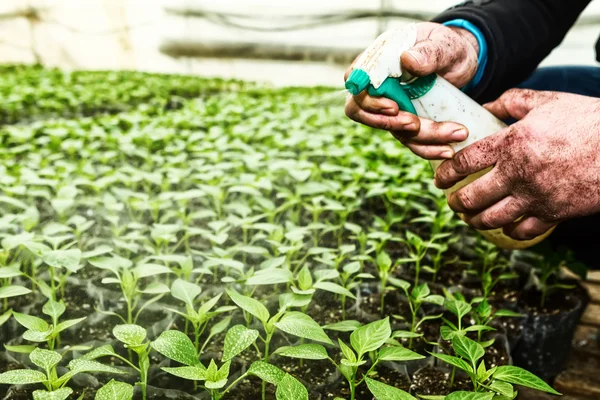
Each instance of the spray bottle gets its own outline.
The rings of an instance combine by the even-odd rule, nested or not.
[[[457,88],[436,74],[424,77],[413,77],[401,68],[400,59],[401,54],[413,47],[417,39],[416,25],[412,24],[407,27],[388,31],[379,36],[375,41],[357,60],[353,70],[346,83],[346,87],[351,94],[356,95],[366,89],[371,96],[388,98],[396,102],[401,110],[438,122],[449,121],[459,123],[467,127],[470,135],[464,142],[450,144],[456,152],[506,127],[506,125]],[[544,240],[553,230],[530,241],[517,241],[505,235],[500,228],[495,230],[479,231],[483,236],[499,247],[512,250],[528,248]],[[475,180],[491,170],[491,167],[466,178],[444,193],[448,195]],[[430,161],[434,172],[443,161]]]

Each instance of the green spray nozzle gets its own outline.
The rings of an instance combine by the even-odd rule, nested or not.
[[[434,85],[436,80],[436,75],[434,74],[424,77],[419,78],[408,84],[402,84],[399,78],[389,77],[385,79],[380,87],[376,88],[371,84],[371,80],[367,72],[361,69],[354,69],[345,84],[346,89],[353,95],[356,96],[366,89],[369,95],[376,97],[386,97],[396,102],[401,110],[417,115],[416,109],[412,103],[411,99],[415,99],[420,97],[427,93]]]

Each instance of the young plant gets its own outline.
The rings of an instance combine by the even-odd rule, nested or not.
[[[249,329],[242,325],[236,325],[229,329],[226,334],[220,368],[212,358],[208,367],[204,366],[200,361],[194,345],[188,337],[181,332],[172,330],[163,332],[151,345],[158,352],[166,357],[184,365],[179,367],[163,367],[162,370],[180,378],[204,382],[203,388],[209,393],[212,400],[219,400],[238,383],[250,375],[256,376],[269,383],[277,385],[276,397],[280,400],[290,400],[295,399],[308,400],[308,393],[306,389],[299,381],[272,365],[261,361],[254,362],[247,371],[228,385],[231,361],[254,343],[259,336],[259,332],[253,329]]]
[[[411,286],[409,282],[400,279],[392,278],[389,280],[393,285],[402,289],[407,297],[411,312],[410,329],[407,331],[395,331],[392,338],[409,338],[409,348],[413,349],[413,338],[422,337],[423,333],[418,333],[420,327],[424,322],[434,320],[442,317],[443,314],[426,316],[419,318],[419,312],[423,303],[435,304],[441,306],[444,304],[444,297],[439,295],[434,295],[430,293],[429,287],[426,283],[416,286],[410,292],[409,290]],[[398,316],[400,318],[404,317]]]
[[[277,314],[272,317],[266,307],[260,302],[250,297],[244,296],[233,290],[227,290],[227,293],[231,300],[240,308],[256,318],[262,324],[264,336],[259,335],[260,340],[264,343],[263,360],[267,363],[271,354],[270,349],[271,341],[276,330],[305,339],[311,340],[328,344],[334,344],[331,340],[320,326],[309,316],[303,313],[294,311],[287,311],[288,307],[293,306],[294,302],[292,296],[280,295],[280,308]],[[265,383],[263,380],[263,400],[265,395]]]
[[[477,245],[476,250],[480,258],[481,266],[480,270],[469,272],[478,276],[481,282],[482,294],[483,298],[489,298],[490,294],[499,282],[518,278],[517,274],[509,272],[505,272],[508,266],[508,261],[502,257],[496,246],[487,241],[480,238]]]
[[[151,283],[142,289],[143,278],[152,277],[163,274],[170,274],[174,271],[165,266],[156,264],[141,263],[132,269],[133,264],[130,260],[116,255],[110,257],[102,257],[92,258],[88,260],[90,264],[98,268],[110,271],[115,277],[106,277],[102,279],[102,284],[118,284],[124,297],[126,304],[126,318],[116,313],[107,311],[99,311],[106,314],[118,317],[125,324],[135,324],[141,313],[144,309],[164,296],[165,294],[170,292],[169,288],[165,284],[157,282]],[[144,294],[154,295],[142,305],[139,305]]]
[[[59,322],[59,318],[63,315],[66,310],[65,306],[62,300],[58,302],[51,299],[49,299],[42,308],[42,312],[51,318],[50,323],[38,317],[32,315],[24,314],[13,311],[12,314],[19,324],[27,329],[23,335],[23,339],[32,342],[41,343],[46,342],[49,349],[54,350],[57,344],[60,344],[60,332],[61,332],[81,322],[87,318],[85,317]]]
[[[146,399],[148,376],[148,372],[150,365],[149,356],[150,350],[150,342],[146,340],[147,333],[145,329],[137,325],[118,325],[113,328],[113,334],[120,342],[124,344],[124,347],[136,353],[138,358],[138,366],[134,365],[131,361],[117,354],[114,350],[111,345],[104,345],[84,355],[81,359],[88,360],[94,360],[103,357],[114,357],[120,359],[134,369],[140,376],[140,381],[135,384],[140,386],[142,391],[142,396],[144,400]]]
[[[472,314],[477,326],[484,327],[489,327],[493,320],[499,317],[514,317],[516,318],[521,317],[524,315],[508,310],[504,309],[500,309],[494,312],[493,312],[491,307],[487,300],[483,300],[474,310]],[[481,338],[483,331],[479,329],[477,342],[481,342]]]
[[[187,331],[188,323],[192,324],[194,331],[194,342],[199,356],[208,343],[213,337],[226,329],[229,325],[231,318],[227,317],[220,322],[212,326],[210,332],[201,348],[200,345],[200,338],[209,324],[216,316],[236,309],[238,307],[232,306],[223,306],[213,309],[221,298],[222,294],[216,296],[203,303],[196,309],[195,303],[197,298],[201,292],[201,288],[197,285],[180,279],[176,279],[171,286],[171,292],[172,296],[184,302],[186,306],[186,311],[184,312],[169,308],[166,309],[184,317],[186,321],[185,333]]]
[[[345,265],[340,273],[340,278],[341,286],[349,292],[351,292],[355,289],[361,284],[363,279],[372,279],[376,278],[371,274],[361,272],[361,265],[359,261],[354,261]],[[342,319],[345,320],[346,318],[346,300],[348,296],[341,295]],[[353,295],[351,298],[355,298]]]
[[[88,373],[92,372],[103,373],[123,374],[123,372],[115,368],[94,361],[83,359],[74,359],[69,362],[68,367],[68,372],[59,377],[57,371],[57,366],[62,359],[62,355],[54,351],[36,348],[29,354],[29,358],[32,363],[43,371],[28,369],[21,369],[13,370],[0,374],[0,384],[20,385],[42,383],[46,388],[45,392],[42,390],[34,392],[34,399],[52,399],[56,398],[65,399],[73,392],[67,385],[71,378],[80,373]]]
[[[411,261],[415,263],[415,281],[414,285],[417,286],[419,283],[421,269],[422,265],[422,261],[431,247],[434,237],[428,242],[426,241],[416,234],[407,230],[405,234],[405,239],[400,240],[406,244],[409,250],[409,257],[408,261]]]
[[[576,286],[560,283],[561,268],[569,264],[577,265],[578,263],[573,262],[571,255],[562,249],[555,250],[547,248],[550,246],[540,247],[544,250],[542,254],[535,254],[534,259],[533,268],[531,269],[530,282],[541,294],[540,303],[540,307],[544,308],[549,295],[558,290],[567,290],[572,289]]]
[[[425,357],[399,345],[383,346],[389,342],[393,342],[389,317],[360,327],[350,334],[350,347],[339,338],[339,343],[341,354],[341,360],[339,364],[329,356],[325,347],[319,344],[306,344],[298,346],[277,348],[276,354],[287,357],[312,360],[330,360],[345,378],[349,385],[351,400],[355,400],[357,388],[371,376],[379,363],[390,361],[408,361],[421,359]],[[365,364],[370,360],[371,364],[367,372],[358,377],[359,367]],[[382,388],[371,380],[369,388],[374,394],[372,386],[376,386],[375,390]]]
[[[521,368],[513,366],[502,366],[486,369],[483,357],[486,351],[480,344],[464,336],[457,335],[452,338],[452,347],[456,356],[432,353],[432,355],[444,362],[467,373],[473,383],[473,392],[456,392],[448,396],[419,396],[424,399],[439,400],[480,399],[484,400],[503,399],[513,399],[518,396],[512,385],[519,385],[557,395],[561,395],[542,380],[531,373]]]
[[[413,259],[397,259],[393,264],[390,256],[384,251],[379,252],[375,261],[378,270],[378,274],[380,279],[380,313],[382,318],[385,313],[385,296],[388,289],[388,283],[392,277],[393,273],[398,266],[403,263]]]
[[[463,321],[464,317],[470,314],[472,310],[472,306],[464,301],[456,299],[446,299],[443,306],[449,311],[456,316],[457,320],[456,324],[443,317],[442,319],[446,325],[441,326],[440,333],[444,340],[452,340],[454,336],[464,336],[469,332],[477,332],[480,337],[481,332],[494,330],[496,329],[487,325],[483,325],[479,324],[466,327],[463,327]],[[481,343],[482,347],[489,347],[494,343],[494,339]]]

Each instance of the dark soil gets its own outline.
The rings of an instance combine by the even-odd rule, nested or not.
[[[406,299],[397,291],[391,291],[386,293],[384,301],[384,312],[380,313],[381,307],[381,299],[380,294],[374,294],[361,299],[361,303],[359,305],[360,310],[371,316],[376,320],[388,316],[400,316],[407,320],[412,319],[411,314],[410,307]],[[395,318],[390,318],[391,322],[393,322]]]
[[[341,375],[338,376],[335,366],[328,360],[304,360],[303,365],[302,366],[300,360],[281,357],[277,362],[278,367],[293,376],[304,384],[308,388],[312,388],[316,389],[319,387],[326,386],[338,380]]]
[[[262,381],[256,377],[251,377],[241,381],[224,396],[222,400],[257,400],[261,399]],[[276,399],[275,395],[276,387],[271,384],[266,384],[266,399],[272,400]]]
[[[412,346],[410,346],[410,339],[404,338],[398,339],[401,344],[406,347],[418,353],[423,355],[428,356],[427,351],[432,351],[433,346],[427,343],[424,339],[425,339],[429,342],[437,342],[440,335],[441,320],[432,320],[424,322],[417,330],[417,333],[423,333],[424,337],[413,338],[412,342]]]
[[[416,372],[413,376],[411,387],[411,392],[420,395],[446,395],[453,391],[459,391],[463,390],[467,391],[472,390],[472,384],[469,378],[466,378],[459,375],[455,376],[454,385],[451,389],[450,384],[451,371],[428,366]]]
[[[519,300],[519,306],[521,306],[524,311],[531,315],[556,315],[565,312],[571,311],[578,305],[578,294],[568,290],[559,290],[550,294],[542,307],[542,293],[534,290],[529,290],[522,293]]]

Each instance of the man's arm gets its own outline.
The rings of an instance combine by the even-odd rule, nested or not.
[[[480,102],[486,102],[494,100],[504,91],[517,85],[526,79],[552,50],[560,44],[581,13],[592,0],[477,0],[465,2],[446,11],[432,21],[443,22],[455,19],[465,19],[477,26],[485,36],[489,48],[488,63],[482,81],[469,94]]]

